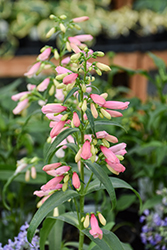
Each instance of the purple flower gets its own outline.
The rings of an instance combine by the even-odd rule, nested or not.
[[[157,225],[155,226],[160,226],[161,224],[161,218],[160,217],[156,212],[153,216],[153,222]]]

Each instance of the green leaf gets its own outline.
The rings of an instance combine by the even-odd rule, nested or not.
[[[56,220],[52,218],[48,217],[48,219],[47,217],[43,223],[43,225],[40,231],[40,249],[43,250],[45,249],[45,243],[49,233],[56,222]]]
[[[117,201],[117,205],[116,207],[117,211],[122,211],[126,209],[132,204],[133,204],[136,199],[136,196],[133,194],[125,194],[127,195],[122,195]]]
[[[77,228],[79,228],[79,224],[77,214],[76,212],[68,212],[66,213],[65,213],[56,217],[56,219],[66,222],[76,227]]]
[[[78,146],[74,143],[68,143],[64,145],[66,146],[72,150],[75,154],[78,152]]]
[[[88,108],[87,107],[86,114],[87,115],[90,125],[91,129],[93,134],[95,135],[95,127],[94,118],[92,114],[90,109]]]
[[[58,148],[57,147],[60,143],[70,135],[74,133],[79,131],[79,129],[77,128],[69,128],[64,130],[59,134],[58,135],[50,146],[47,150],[45,158],[47,163],[48,162],[49,162],[53,156],[55,152],[56,152]]]
[[[63,102],[63,106],[67,100],[77,91],[79,90],[79,87],[74,87],[67,95],[64,100]]]
[[[67,242],[63,245],[66,246],[71,246],[76,248],[79,249],[79,242]],[[83,245],[83,250],[87,250],[88,249],[88,245],[84,244]]]
[[[115,234],[107,230],[103,229],[102,228],[103,233],[103,237],[102,239],[96,238],[96,239],[90,234],[88,229],[84,229],[83,232],[86,236],[90,238],[92,241],[96,243],[96,245],[100,248],[95,248],[95,247],[92,249],[97,249],[114,250],[125,250],[122,245],[120,241]]]
[[[126,133],[126,131],[124,127],[121,125],[117,123],[111,121],[105,120],[99,120],[94,122],[95,124],[95,128],[102,127],[103,127],[104,130],[104,126],[116,126],[120,127],[125,130]]]
[[[113,208],[116,206],[116,199],[115,192],[114,188],[110,179],[106,173],[101,166],[94,162],[93,164],[91,161],[87,160],[86,159],[85,164],[88,166],[98,179],[102,182],[106,189],[111,199]]]
[[[79,195],[76,191],[70,190],[68,190],[64,192],[62,191],[58,191],[51,195],[43,204],[38,210],[35,214],[29,226],[27,234],[28,241],[31,242],[32,239],[36,229],[37,229],[39,225],[46,216],[51,211],[56,207],[73,198],[79,196]]]
[[[154,54],[150,52],[148,52],[148,54],[153,60],[156,66],[160,69],[161,68],[165,70],[166,68],[165,62],[160,58],[158,57]]]
[[[127,183],[124,181],[118,178],[114,177],[109,177],[110,180],[114,188],[124,188],[132,190],[136,195],[138,198],[140,203],[140,207],[142,206],[142,202],[139,194],[136,190]],[[87,188],[87,193],[90,193],[96,191],[100,189],[104,189],[106,187],[97,179],[95,180],[93,180],[89,185],[88,190]]]

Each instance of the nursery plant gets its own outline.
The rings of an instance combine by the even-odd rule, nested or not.
[[[34,191],[34,195],[43,198],[37,203],[38,209],[30,223],[27,236],[30,243],[37,228],[42,227],[40,231],[40,249],[44,249],[47,239],[49,242],[49,249],[69,249],[73,247],[80,249],[110,249],[119,250],[132,249],[128,245],[121,243],[117,236],[111,230],[114,224],[114,221],[107,221],[100,211],[94,209],[85,212],[85,205],[86,199],[91,194],[105,190],[104,194],[110,198],[110,211],[114,210],[116,203],[116,199],[115,188],[125,188],[133,191],[140,198],[137,192],[127,183],[116,176],[125,171],[125,167],[121,162],[124,158],[126,151],[126,145],[123,141],[118,143],[118,138],[108,133],[107,131],[109,127],[114,126],[124,129],[121,125],[115,122],[116,117],[121,117],[122,113],[118,110],[123,110],[128,108],[129,102],[113,101],[107,99],[108,93],[100,93],[98,88],[93,83],[97,73],[100,77],[102,73],[112,70],[109,66],[99,62],[97,58],[105,56],[103,52],[90,50],[85,43],[93,39],[92,35],[86,34],[82,34],[71,37],[70,34],[71,30],[80,29],[79,22],[86,22],[89,18],[85,16],[69,20],[65,15],[58,16],[50,15],[51,20],[55,22],[55,26],[50,29],[46,35],[48,39],[54,34],[58,40],[59,50],[47,45],[42,48],[37,60],[25,75],[31,80],[31,84],[28,84],[28,90],[12,96],[13,101],[19,101],[17,105],[13,111],[15,115],[22,114],[31,104],[31,108],[37,101],[42,107],[43,119],[50,120],[50,134],[44,146],[44,154],[43,171],[46,172],[48,181],[41,186],[40,190]],[[62,235],[64,222],[76,227],[79,233],[79,238],[78,242],[63,242]],[[37,86],[34,76],[43,75],[43,79]],[[16,170],[18,174],[22,172],[25,166],[21,164]],[[68,149],[69,157],[65,157]],[[44,71],[49,69],[49,75]],[[85,240],[89,238],[89,242]],[[59,158],[57,155],[59,151]]]

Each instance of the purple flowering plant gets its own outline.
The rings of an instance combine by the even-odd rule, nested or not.
[[[94,84],[96,73],[100,76],[111,69],[108,65],[96,61],[97,58],[105,56],[103,52],[90,50],[85,43],[93,39],[91,35],[81,34],[71,37],[69,32],[74,29],[80,30],[78,23],[87,21],[89,18],[85,16],[68,20],[65,15],[57,16],[51,15],[50,18],[55,22],[55,26],[48,31],[46,35],[48,39],[53,35],[57,38],[60,49],[45,45],[41,50],[36,62],[28,71],[25,76],[32,79],[31,82],[39,75],[43,75],[42,81],[36,85],[36,81],[32,84],[27,85],[27,90],[12,96],[12,100],[19,102],[13,111],[16,115],[21,114],[32,104],[36,102],[42,107],[41,110],[46,119],[50,120],[50,125],[51,130],[44,149],[45,160],[43,165],[43,171],[48,174],[48,182],[41,186],[40,190],[34,191],[34,194],[42,199],[38,203],[38,210],[30,223],[27,235],[29,242],[32,242],[33,236],[42,221],[44,221],[40,233],[40,249],[44,249],[45,241],[48,238],[50,231],[54,226],[56,221],[66,222],[77,228],[79,232],[79,241],[77,244],[78,250],[88,249],[88,245],[84,245],[84,237],[86,236],[95,244],[89,249],[124,250],[124,244],[119,241],[115,234],[110,231],[111,228],[100,211],[86,213],[84,210],[86,196],[101,189],[105,189],[110,197],[112,210],[116,205],[116,199],[115,188],[126,188],[134,191],[140,200],[139,194],[128,184],[118,178],[114,177],[125,171],[125,167],[121,163],[126,153],[126,145],[124,142],[118,143],[118,139],[114,135],[110,135],[107,131],[107,127],[115,125],[121,127],[119,124],[112,122],[114,118],[123,116],[120,111],[128,108],[129,102],[111,101],[107,101],[108,93],[100,93]],[[67,148],[71,149],[71,154],[73,158],[73,163],[66,162],[62,160]],[[71,203],[72,211],[65,211],[62,215],[60,212],[60,205]],[[16,170],[14,177],[21,173],[27,165],[27,162],[21,162]],[[57,65],[53,59],[56,59]],[[36,171],[33,167],[33,173]],[[46,72],[50,74],[46,76]]]
[[[162,199],[161,203],[156,206],[155,206],[153,210],[150,210],[146,209],[143,213],[143,214],[140,218],[140,222],[143,223],[142,230],[141,235],[140,233],[141,239],[142,241],[145,246],[145,249],[158,250],[167,250],[167,189],[165,188],[160,191],[157,191],[157,194],[161,195]]]

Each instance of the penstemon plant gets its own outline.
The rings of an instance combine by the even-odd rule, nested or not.
[[[60,47],[60,51],[50,46],[46,46],[42,48],[36,62],[25,75],[29,78],[39,74],[44,70],[50,70],[50,75],[44,79],[39,85],[28,84],[27,91],[14,95],[12,99],[19,102],[14,110],[14,114],[20,114],[23,110],[29,106],[32,101],[37,101],[42,107],[42,112],[50,121],[51,132],[45,147],[45,163],[43,169],[52,178],[37,191],[33,193],[42,198],[38,204],[39,209],[34,216],[30,224],[28,231],[28,240],[31,241],[36,230],[42,221],[49,218],[55,220],[64,221],[76,227],[79,231],[79,237],[78,250],[84,249],[84,236],[89,237],[95,243],[91,249],[106,249],[123,250],[124,246],[114,234],[110,230],[105,229],[106,221],[103,215],[99,211],[84,213],[85,197],[89,194],[104,188],[108,193],[111,199],[112,209],[114,209],[116,202],[115,188],[128,188],[135,192],[138,197],[138,193],[127,183],[113,176],[125,171],[125,167],[120,163],[124,158],[126,143],[118,143],[118,138],[99,128],[115,125],[121,126],[111,121],[115,117],[119,117],[123,114],[116,110],[123,110],[128,108],[129,102],[111,101],[106,101],[108,93],[99,93],[99,90],[92,84],[95,79],[95,74],[102,75],[102,72],[111,71],[109,66],[94,60],[98,57],[103,57],[104,53],[100,51],[94,51],[88,48],[84,42],[90,41],[94,38],[90,35],[77,35],[72,37],[68,36],[71,29],[80,29],[78,23],[89,20],[87,16],[76,18],[68,21],[66,16],[62,15],[58,17],[51,15],[50,18],[55,21],[55,25],[46,35],[48,39],[53,35],[57,37]],[[73,153],[74,159],[73,164],[59,160],[54,156],[59,150],[62,155],[64,148],[69,148]],[[70,202],[73,206],[72,210],[55,217],[48,217],[50,213],[65,202]],[[44,249],[44,243],[54,223],[48,220],[47,223],[43,223],[43,233],[40,242],[40,249]],[[99,228],[99,221],[105,227]],[[60,62],[57,66],[53,58]]]

